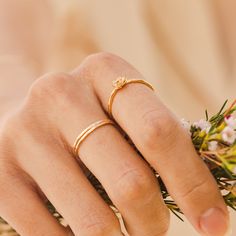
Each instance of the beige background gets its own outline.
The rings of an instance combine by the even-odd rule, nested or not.
[[[49,71],[68,71],[78,65],[84,57],[91,53],[102,51],[108,51],[120,55],[137,67],[156,88],[163,101],[180,117],[184,117],[192,121],[203,117],[205,108],[211,113],[215,113],[226,99],[234,100],[235,96],[236,50],[236,2],[232,0],[225,1],[215,0],[128,0],[101,0],[97,1],[87,0],[72,0],[68,1],[48,0],[37,1],[31,0],[16,1],[0,0],[0,114],[3,115],[17,105],[22,99],[31,83],[40,75]],[[182,223],[173,218],[170,235],[197,235],[187,223]],[[236,234],[236,214],[232,213],[233,226]]]

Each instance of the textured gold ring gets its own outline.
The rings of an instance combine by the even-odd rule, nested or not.
[[[154,91],[154,89],[152,85],[146,81],[141,79],[128,79],[125,77],[118,77],[117,79],[112,82],[114,89],[111,94],[109,98],[108,105],[108,113],[111,119],[112,117],[113,119],[112,111],[112,107],[115,96],[118,92],[120,90],[126,86],[127,85],[133,83],[139,83],[143,84],[147,86]]]
[[[115,124],[112,120],[108,119],[102,119],[104,120],[99,120],[91,124],[85,129],[81,132],[79,136],[77,137],[73,146],[73,151],[75,156],[78,156],[79,154],[79,148],[81,144],[85,139],[88,136],[94,131],[100,127],[107,125],[115,125]]]

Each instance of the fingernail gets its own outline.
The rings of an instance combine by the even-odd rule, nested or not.
[[[201,216],[200,223],[200,225],[201,229],[206,236],[229,236],[230,231],[229,226],[230,226],[228,218],[224,212],[221,209],[217,208],[212,208],[208,210]]]

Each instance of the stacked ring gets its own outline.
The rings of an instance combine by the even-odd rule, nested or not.
[[[95,122],[90,125],[80,133],[81,134],[77,137],[73,146],[73,151],[75,156],[79,156],[79,148],[81,144],[85,139],[88,136],[95,130],[100,127],[107,125],[115,125],[115,124],[112,120],[108,119],[102,119],[104,120],[99,120]]]

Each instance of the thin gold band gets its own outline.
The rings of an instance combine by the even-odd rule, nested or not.
[[[98,128],[107,125],[115,125],[115,124],[112,120],[108,119],[104,119],[95,122],[90,125],[80,133],[81,134],[77,137],[73,146],[73,151],[75,156],[78,156],[79,148],[81,144],[85,139],[88,136],[94,131]]]
[[[114,89],[111,94],[109,98],[108,105],[108,113],[111,119],[112,117],[113,119],[112,111],[112,107],[115,96],[118,92],[120,90],[127,85],[133,83],[139,83],[143,84],[147,86],[154,91],[154,89],[152,85],[146,81],[141,79],[129,79],[129,80],[125,77],[119,77],[119,78],[114,81],[113,80],[113,85]]]

